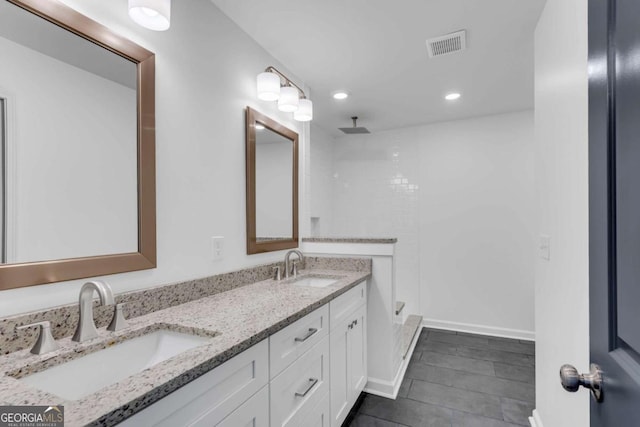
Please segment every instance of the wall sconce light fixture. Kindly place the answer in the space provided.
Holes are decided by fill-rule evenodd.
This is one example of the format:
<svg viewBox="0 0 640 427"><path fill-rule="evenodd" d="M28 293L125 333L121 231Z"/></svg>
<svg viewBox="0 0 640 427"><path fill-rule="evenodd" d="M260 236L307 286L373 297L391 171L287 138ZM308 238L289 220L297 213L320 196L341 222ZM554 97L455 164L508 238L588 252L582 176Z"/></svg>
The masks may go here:
<svg viewBox="0 0 640 427"><path fill-rule="evenodd" d="M275 68L270 66L257 76L257 93L259 99L269 101L278 101L278 110L285 112L292 112L295 120L304 122L313 120L313 106L311 100L307 99L306 95L303 90Z"/></svg>
<svg viewBox="0 0 640 427"><path fill-rule="evenodd" d="M128 0L129 15L134 22L141 26L154 31L166 31L170 26L171 0Z"/></svg>

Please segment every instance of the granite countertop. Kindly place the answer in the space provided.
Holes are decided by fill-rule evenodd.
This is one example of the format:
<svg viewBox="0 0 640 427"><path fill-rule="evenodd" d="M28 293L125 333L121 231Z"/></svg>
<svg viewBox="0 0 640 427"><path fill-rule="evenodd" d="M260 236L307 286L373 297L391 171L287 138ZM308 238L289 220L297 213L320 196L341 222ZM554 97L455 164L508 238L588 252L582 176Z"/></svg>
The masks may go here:
<svg viewBox="0 0 640 427"><path fill-rule="evenodd" d="M291 285L292 280L266 280L131 319L128 328L115 333L100 329L98 338L82 343L74 343L69 337L58 340L61 349L41 356L33 355L26 349L0 357L0 402L17 405L65 405L65 426L94 425L114 425L224 362L316 309L370 277L371 272L313 269L300 271L299 276L332 276L338 279L335 284L322 288ZM60 363L60 361L73 359L128 339L148 333L157 329L168 329L210 337L208 343L190 350L105 388L79 400L69 401L29 386L13 377L22 377Z"/></svg>
<svg viewBox="0 0 640 427"><path fill-rule="evenodd" d="M353 237L303 237L301 242L328 243L363 243L380 244L384 244L397 243L397 238L375 238Z"/></svg>

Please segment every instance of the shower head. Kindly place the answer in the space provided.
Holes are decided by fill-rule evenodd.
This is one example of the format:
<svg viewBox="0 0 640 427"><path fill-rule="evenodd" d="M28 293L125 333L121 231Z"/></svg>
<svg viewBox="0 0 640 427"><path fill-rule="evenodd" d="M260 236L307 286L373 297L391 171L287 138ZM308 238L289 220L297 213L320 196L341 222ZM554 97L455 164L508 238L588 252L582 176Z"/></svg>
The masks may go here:
<svg viewBox="0 0 640 427"><path fill-rule="evenodd" d="M343 128L339 128L339 131L340 130L346 134L369 134L370 132L367 128L363 127L357 127L356 123L358 118L357 116L352 116L351 118L353 121L353 126L351 127Z"/></svg>

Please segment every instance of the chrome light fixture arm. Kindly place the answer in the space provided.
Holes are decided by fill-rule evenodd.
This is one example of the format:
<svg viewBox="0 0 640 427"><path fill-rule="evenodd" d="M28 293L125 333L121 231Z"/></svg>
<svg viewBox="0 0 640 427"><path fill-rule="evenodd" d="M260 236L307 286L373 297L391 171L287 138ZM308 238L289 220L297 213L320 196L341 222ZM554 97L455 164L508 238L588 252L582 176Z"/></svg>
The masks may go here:
<svg viewBox="0 0 640 427"><path fill-rule="evenodd" d="M300 93L302 99L307 99L307 97L303 89L301 88L292 81L281 72L274 67L270 66L265 69L265 72L269 72L273 73L277 75L281 78L281 81L284 80L284 86L292 86L296 88Z"/></svg>

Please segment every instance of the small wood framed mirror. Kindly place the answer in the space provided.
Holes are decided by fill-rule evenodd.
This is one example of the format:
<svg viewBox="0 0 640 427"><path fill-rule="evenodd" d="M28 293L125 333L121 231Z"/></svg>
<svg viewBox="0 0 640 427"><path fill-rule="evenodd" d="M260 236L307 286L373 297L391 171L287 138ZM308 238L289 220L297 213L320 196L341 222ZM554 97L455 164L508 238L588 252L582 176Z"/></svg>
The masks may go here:
<svg viewBox="0 0 640 427"><path fill-rule="evenodd" d="M270 118L248 107L246 111L246 182L247 254L254 254L298 247L298 134Z"/></svg>

